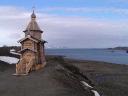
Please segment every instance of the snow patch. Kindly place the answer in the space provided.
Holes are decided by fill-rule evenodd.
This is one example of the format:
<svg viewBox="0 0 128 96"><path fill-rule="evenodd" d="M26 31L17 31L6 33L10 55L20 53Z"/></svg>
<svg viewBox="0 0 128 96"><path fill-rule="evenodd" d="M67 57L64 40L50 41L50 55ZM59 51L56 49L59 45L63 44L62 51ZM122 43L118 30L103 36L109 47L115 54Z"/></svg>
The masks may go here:
<svg viewBox="0 0 128 96"><path fill-rule="evenodd" d="M12 54L16 55L20 55L18 52L17 54L15 49L11 49L10 52Z"/></svg>
<svg viewBox="0 0 128 96"><path fill-rule="evenodd" d="M96 95L94 96L100 96L98 92L94 90L90 90Z"/></svg>
<svg viewBox="0 0 128 96"><path fill-rule="evenodd" d="M10 52L15 52L17 50L13 49L10 49Z"/></svg>
<svg viewBox="0 0 128 96"><path fill-rule="evenodd" d="M0 60L10 64L15 64L20 60L18 59L13 57L5 56L0 56Z"/></svg>
<svg viewBox="0 0 128 96"><path fill-rule="evenodd" d="M17 55L21 55L19 53L13 52L9 52L12 54Z"/></svg>
<svg viewBox="0 0 128 96"><path fill-rule="evenodd" d="M84 81L80 81L83 85L89 88L93 88L93 87L89 85L89 84ZM90 90L94 93L95 96L100 96L98 92L94 90Z"/></svg>
<svg viewBox="0 0 128 96"><path fill-rule="evenodd" d="M82 84L87 87L92 88L93 88L93 87L89 85L89 84L84 81L81 81Z"/></svg>

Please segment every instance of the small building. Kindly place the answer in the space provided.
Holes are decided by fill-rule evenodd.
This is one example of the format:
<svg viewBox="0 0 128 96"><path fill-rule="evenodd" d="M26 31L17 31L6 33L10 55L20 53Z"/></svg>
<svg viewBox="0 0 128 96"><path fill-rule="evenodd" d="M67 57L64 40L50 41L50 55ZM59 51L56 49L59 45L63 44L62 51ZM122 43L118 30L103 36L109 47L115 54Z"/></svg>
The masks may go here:
<svg viewBox="0 0 128 96"><path fill-rule="evenodd" d="M21 43L21 50L19 51L21 55L20 58L19 62L16 65L16 75L26 75L30 72L34 70L38 70L42 68L46 65L45 55L44 44L47 42L43 40L42 39L42 34L43 32L38 25L38 23L36 21L36 16L34 12L34 10L31 16L31 20L24 32L25 33L25 37L23 39L19 40L19 43Z"/></svg>

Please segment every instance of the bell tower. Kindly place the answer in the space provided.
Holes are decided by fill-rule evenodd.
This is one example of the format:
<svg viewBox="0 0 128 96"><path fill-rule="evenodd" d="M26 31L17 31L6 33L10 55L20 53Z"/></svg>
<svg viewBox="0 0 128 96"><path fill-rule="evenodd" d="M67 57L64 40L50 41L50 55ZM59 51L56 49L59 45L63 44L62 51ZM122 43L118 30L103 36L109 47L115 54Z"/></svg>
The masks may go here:
<svg viewBox="0 0 128 96"><path fill-rule="evenodd" d="M25 33L25 37L23 39L19 40L19 42L21 45L21 50L19 51L21 55L20 58L19 62L16 65L16 75L26 75L30 72L34 70L37 70L43 68L46 64L45 55L44 44L47 42L42 39L42 35L43 31L40 28L37 22L36 21L36 15L34 11L34 9L31 15L31 20L28 25L26 29L23 32Z"/></svg>
<svg viewBox="0 0 128 96"><path fill-rule="evenodd" d="M25 31L23 32L25 32L25 36L30 35L35 38L38 39L42 40L41 39L41 35L43 32L38 25L36 21L36 16L34 10L33 11L33 12L31 16L31 20L28 25Z"/></svg>

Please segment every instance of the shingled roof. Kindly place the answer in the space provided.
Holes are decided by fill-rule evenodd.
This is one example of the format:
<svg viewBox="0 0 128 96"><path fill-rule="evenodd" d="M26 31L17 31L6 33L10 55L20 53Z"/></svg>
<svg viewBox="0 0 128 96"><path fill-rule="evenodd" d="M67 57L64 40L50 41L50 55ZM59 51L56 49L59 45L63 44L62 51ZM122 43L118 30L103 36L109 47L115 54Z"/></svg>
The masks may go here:
<svg viewBox="0 0 128 96"><path fill-rule="evenodd" d="M48 42L42 39L40 40L33 37L29 35L26 36L26 37L18 41L18 43L20 43L26 40L27 39L29 39L37 43L41 42L42 44L47 43L48 43Z"/></svg>
<svg viewBox="0 0 128 96"><path fill-rule="evenodd" d="M32 37L33 36L27 35L26 37L18 41L19 42L21 43L22 42L26 40L27 39L29 39L37 43L41 41L37 39Z"/></svg>
<svg viewBox="0 0 128 96"><path fill-rule="evenodd" d="M17 52L21 53L26 51L27 50L31 51L36 53L38 51L28 48L24 48L26 49L23 49Z"/></svg>
<svg viewBox="0 0 128 96"><path fill-rule="evenodd" d="M36 16L34 10L31 16L31 20L28 25L24 32L30 31L43 32L40 28L37 22L36 21Z"/></svg>

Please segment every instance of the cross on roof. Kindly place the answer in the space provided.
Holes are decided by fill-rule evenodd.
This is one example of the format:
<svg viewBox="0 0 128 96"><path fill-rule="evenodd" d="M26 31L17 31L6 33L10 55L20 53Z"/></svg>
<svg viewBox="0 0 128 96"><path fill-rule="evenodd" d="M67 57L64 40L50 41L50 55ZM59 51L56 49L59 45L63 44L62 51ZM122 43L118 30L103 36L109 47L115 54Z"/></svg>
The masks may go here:
<svg viewBox="0 0 128 96"><path fill-rule="evenodd" d="M36 7L34 6L32 7L33 13L35 11Z"/></svg>

